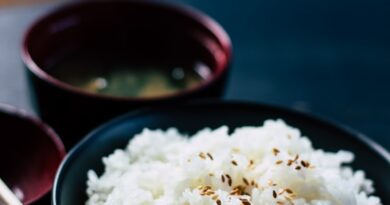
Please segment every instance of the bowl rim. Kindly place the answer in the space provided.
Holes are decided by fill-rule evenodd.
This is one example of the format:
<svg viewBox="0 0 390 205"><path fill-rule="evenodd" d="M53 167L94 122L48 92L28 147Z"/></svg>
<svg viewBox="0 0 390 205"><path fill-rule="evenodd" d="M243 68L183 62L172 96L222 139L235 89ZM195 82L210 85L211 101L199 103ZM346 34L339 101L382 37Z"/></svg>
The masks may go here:
<svg viewBox="0 0 390 205"><path fill-rule="evenodd" d="M53 143L55 148L58 152L59 156L61 160L60 162L65 158L66 152L65 148L58 134L49 126L48 125L37 118L30 114L26 111L22 109L17 108L11 105L0 103L0 114L3 114L13 118L17 118L28 122L32 124L37 128L41 130ZM36 195L24 203L26 204L30 204L38 200L50 192L50 191L54 185L54 180L50 185L45 187L40 194ZM60 163L57 169L58 170L60 166Z"/></svg>
<svg viewBox="0 0 390 205"><path fill-rule="evenodd" d="M74 94L102 100L106 100L124 102L148 102L169 100L187 96L205 90L223 78L223 76L228 70L232 61L232 46L230 37L221 25L215 20L203 12L188 5L181 3L175 3L175 4L164 1L151 0L149 1L136 0L124 1L120 0L104 1L94 0L96 1L88 1L65 3L54 9L50 12L42 16L32 23L25 32L22 39L21 50L21 58L28 70L40 79L56 87ZM31 35L38 26L51 19L55 19L56 15L60 13L69 13L69 11L80 9L85 10L85 7L96 5L105 5L107 4L117 4L140 5L158 7L166 10L167 12L178 13L189 18L198 23L211 32L216 38L226 56L227 57L223 60L216 59L221 62L209 79L206 79L197 85L191 88L181 90L173 93L148 97L122 96L116 96L104 94L98 94L86 91L71 85L60 80L47 73L46 71L36 64L31 55L29 49L29 44Z"/></svg>
<svg viewBox="0 0 390 205"><path fill-rule="evenodd" d="M274 110L296 116L300 118L309 119L315 123L325 127L331 127L343 133L350 138L366 146L366 148L372 151L390 165L390 152L369 137L344 124L322 117L313 114L292 109L278 105L274 105L265 103L261 103L250 101L224 100L226 101L218 100L197 100L199 101L183 103L179 105L175 105L145 108L123 114L108 121L99 126L88 134L77 144L71 149L61 164L57 171L52 192L52 205L58 205L61 188L59 186L64 180L63 176L77 157L77 155L93 142L100 133L105 131L115 125L126 120L135 119L140 116L151 114L156 111L160 111L165 109L190 108L196 106L213 106L217 107L222 105L237 108L249 107L252 109L263 109Z"/></svg>

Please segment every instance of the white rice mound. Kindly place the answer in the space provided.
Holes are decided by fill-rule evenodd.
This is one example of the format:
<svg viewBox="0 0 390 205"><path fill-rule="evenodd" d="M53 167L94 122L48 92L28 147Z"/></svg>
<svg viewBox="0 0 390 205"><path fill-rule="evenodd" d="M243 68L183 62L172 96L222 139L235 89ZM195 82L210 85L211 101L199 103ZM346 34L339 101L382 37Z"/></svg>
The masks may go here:
<svg viewBox="0 0 390 205"><path fill-rule="evenodd" d="M131 140L125 150L117 149L113 154L103 158L105 172L99 178L93 170L88 171L87 192L89 198L86 205L250 205L381 205L380 199L375 196L369 196L373 191L372 182L366 179L363 171L359 170L354 172L350 167L343 165L353 161L354 155L350 152L341 150L336 153L326 152L320 149L314 149L309 139L301 135L300 131L287 125L281 120L267 120L262 127L243 127L235 129L229 136L228 127L224 126L215 130L203 129L191 137L179 133L176 129L172 128L166 131L145 129Z"/></svg>

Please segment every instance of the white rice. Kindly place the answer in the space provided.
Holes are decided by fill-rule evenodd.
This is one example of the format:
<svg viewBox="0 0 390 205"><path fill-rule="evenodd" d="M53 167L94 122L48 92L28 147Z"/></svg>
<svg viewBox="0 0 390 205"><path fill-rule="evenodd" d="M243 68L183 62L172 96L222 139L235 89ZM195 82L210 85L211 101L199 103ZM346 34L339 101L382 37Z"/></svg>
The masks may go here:
<svg viewBox="0 0 390 205"><path fill-rule="evenodd" d="M88 172L87 193L89 197L86 205L250 205L381 205L380 198L370 195L373 191L372 182L366 179L363 170L355 171L343 164L352 162L354 157L353 153L341 150L336 153L326 152L320 149L314 149L309 139L301 135L299 130L288 126L281 120L267 120L262 127L247 127L237 128L232 135L228 135L228 127L224 126L215 130L203 129L190 138L179 133L176 129L172 128L166 131L146 129L132 139L125 150L117 150L112 154L102 159L106 170L100 178L93 170Z"/></svg>

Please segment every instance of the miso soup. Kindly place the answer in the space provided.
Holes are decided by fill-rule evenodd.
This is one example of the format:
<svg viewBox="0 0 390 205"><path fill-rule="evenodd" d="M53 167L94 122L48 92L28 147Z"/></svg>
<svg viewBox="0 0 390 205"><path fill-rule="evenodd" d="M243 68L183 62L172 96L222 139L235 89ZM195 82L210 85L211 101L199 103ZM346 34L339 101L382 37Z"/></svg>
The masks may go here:
<svg viewBox="0 0 390 205"><path fill-rule="evenodd" d="M206 64L200 61L195 61L181 65L177 65L168 63L162 64L132 64L124 60L112 59L105 59L104 57L94 56L76 55L62 59L51 66L47 70L51 75L61 81L88 92L105 95L125 97L152 97L168 95L177 92L195 87L211 76L211 70Z"/></svg>

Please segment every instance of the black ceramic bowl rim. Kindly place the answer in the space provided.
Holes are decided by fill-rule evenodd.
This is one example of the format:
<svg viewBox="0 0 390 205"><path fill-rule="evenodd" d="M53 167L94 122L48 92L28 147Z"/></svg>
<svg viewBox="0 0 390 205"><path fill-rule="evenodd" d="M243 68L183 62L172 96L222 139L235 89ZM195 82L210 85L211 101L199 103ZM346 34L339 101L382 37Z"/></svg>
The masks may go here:
<svg viewBox="0 0 390 205"><path fill-rule="evenodd" d="M64 158L66 154L65 148L60 138L56 132L50 127L46 124L40 120L27 113L25 110L19 109L7 104L0 103L0 112L20 119L25 120L30 122L45 133L54 144L59 153L61 158ZM38 195L26 202L26 204L30 204L36 201L45 195L48 194L54 185L54 181L51 185L52 186L45 187L45 189Z"/></svg>
<svg viewBox="0 0 390 205"><path fill-rule="evenodd" d="M226 73L231 63L232 53L232 47L230 38L222 26L213 19L204 13L187 5L179 4L175 4L164 2L160 2L152 0L146 1L135 0L129 1L113 0L111 1L86 1L74 3L69 3L60 7L36 20L26 31L23 38L21 50L21 58L28 69L35 75L42 80L52 85L76 94L93 98L117 101L149 102L153 101L173 99L189 95L193 93L208 89L213 84L223 77L223 74ZM195 87L164 95L151 97L133 97L117 96L97 94L83 90L61 81L50 75L36 64L29 52L29 46L30 36L36 27L45 21L55 17L56 14L70 10L84 7L85 6L97 4L115 4L117 3L136 4L140 4L148 6L157 6L168 10L171 12L179 13L192 19L211 31L221 44L222 48L226 55L226 60L222 61L222 64L217 67L211 78L205 80Z"/></svg>
<svg viewBox="0 0 390 205"><path fill-rule="evenodd" d="M345 125L321 118L317 116L286 108L278 106L260 103L237 101L216 101L213 100L209 101L205 101L186 103L174 106L167 106L156 108L146 108L124 114L109 121L101 125L92 131L82 140L78 144L72 148L59 167L55 178L52 196L52 204L56 205L60 194L58 193L62 190L57 186L64 180L63 176L65 172L76 158L79 152L83 150L88 144L93 143L94 137L100 133L108 129L114 125L126 119L132 118L136 118L143 115L152 113L156 110L167 108L181 107L201 105L227 105L241 107L258 107L260 106L266 109L275 109L280 111L286 113L304 118L309 118L309 119L325 126L334 128L344 133L363 144L376 153L390 164L390 153L383 147L363 134Z"/></svg>

